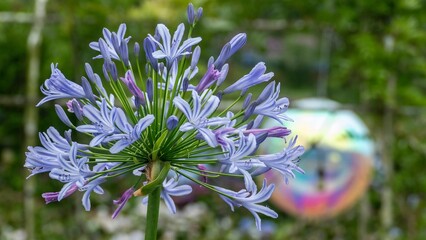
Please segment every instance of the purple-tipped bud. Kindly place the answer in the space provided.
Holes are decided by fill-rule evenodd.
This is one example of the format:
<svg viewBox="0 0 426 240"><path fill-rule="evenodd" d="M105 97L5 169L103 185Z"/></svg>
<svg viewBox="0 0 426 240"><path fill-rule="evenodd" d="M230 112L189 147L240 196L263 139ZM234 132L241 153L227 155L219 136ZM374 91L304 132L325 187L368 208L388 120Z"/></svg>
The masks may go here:
<svg viewBox="0 0 426 240"><path fill-rule="evenodd" d="M134 47L134 54L138 59L140 51L140 46L138 42L135 42Z"/></svg>
<svg viewBox="0 0 426 240"><path fill-rule="evenodd" d="M67 102L68 111L75 114L78 120L82 120L84 115L83 114L83 109L80 104L76 99L72 99Z"/></svg>
<svg viewBox="0 0 426 240"><path fill-rule="evenodd" d="M151 103L153 100L153 80L150 78L148 78L146 82L146 91L147 93L148 99Z"/></svg>
<svg viewBox="0 0 426 240"><path fill-rule="evenodd" d="M73 113L74 113L74 111L72 107L72 101L76 99L74 99L67 101L67 103L66 104L68 112Z"/></svg>
<svg viewBox="0 0 426 240"><path fill-rule="evenodd" d="M127 86L129 90L135 97L135 104L138 108L140 105L144 106L145 104L145 97L143 93L136 84L133 74L131 70L128 70L126 73L124 78L121 78L121 79L126 86Z"/></svg>
<svg viewBox="0 0 426 240"><path fill-rule="evenodd" d="M275 88L275 80L267 85L259 96L257 100L255 100L259 103L261 103L268 99L273 93L273 92Z"/></svg>
<svg viewBox="0 0 426 240"><path fill-rule="evenodd" d="M111 42L116 53L120 54L120 41L116 33L114 31L111 35Z"/></svg>
<svg viewBox="0 0 426 240"><path fill-rule="evenodd" d="M110 73L113 80L118 80L118 72L116 66L114 62L110 62L107 64L109 69L108 69Z"/></svg>
<svg viewBox="0 0 426 240"><path fill-rule="evenodd" d="M230 41L231 45L230 56L233 55L233 54L244 46L247 40L247 35L244 33L239 33Z"/></svg>
<svg viewBox="0 0 426 240"><path fill-rule="evenodd" d="M200 81L196 88L194 89L199 93L201 93L202 92L210 86L217 80L220 75L219 71L217 71L214 67L214 65L210 65L207 71Z"/></svg>
<svg viewBox="0 0 426 240"><path fill-rule="evenodd" d="M268 135L269 134L265 132L260 134L259 134L254 137L256 137L256 141L257 145L259 145L267 139Z"/></svg>
<svg viewBox="0 0 426 240"><path fill-rule="evenodd" d="M197 11L196 21L197 20L198 22L201 18L203 14L203 8L201 7L199 7Z"/></svg>
<svg viewBox="0 0 426 240"><path fill-rule="evenodd" d="M118 207L114 212L112 216L112 219L116 218L116 217L121 211L124 206L131 197L132 197L135 190L133 187L131 187L123 193L119 200L113 200L113 204L118 205Z"/></svg>
<svg viewBox="0 0 426 240"><path fill-rule="evenodd" d="M125 39L122 39L121 42L119 50L120 56L126 67L129 67L129 61L128 48L127 43Z"/></svg>
<svg viewBox="0 0 426 240"><path fill-rule="evenodd" d="M189 3L188 7L187 8L187 15L188 23L191 25L193 25L195 21L195 11L194 7L192 3Z"/></svg>
<svg viewBox="0 0 426 240"><path fill-rule="evenodd" d="M208 61L208 62L207 66L210 66L214 64L214 58L215 57L211 56Z"/></svg>
<svg viewBox="0 0 426 240"><path fill-rule="evenodd" d="M236 91L244 91L253 86L270 80L274 75L272 72L268 73L265 74L266 68L265 64L263 62L259 62L250 72L238 80L233 84L225 89L224 92L226 94Z"/></svg>
<svg viewBox="0 0 426 240"><path fill-rule="evenodd" d="M258 115L255 119L254 121L253 128L259 128L259 125L260 127L262 123L264 118L263 115Z"/></svg>
<svg viewBox="0 0 426 240"><path fill-rule="evenodd" d="M108 48L107 43L101 38L100 38L98 43L99 45L99 47L102 57L105 61L106 62L111 62L111 58Z"/></svg>
<svg viewBox="0 0 426 240"><path fill-rule="evenodd" d="M245 100L242 106L243 109L247 108L251 100L252 96L252 95L250 92L245 99Z"/></svg>
<svg viewBox="0 0 426 240"><path fill-rule="evenodd" d="M224 46L218 58L215 63L216 68L221 68L222 66L233 54L244 46L247 40L247 37L245 33L239 33L231 39L231 41Z"/></svg>
<svg viewBox="0 0 426 240"><path fill-rule="evenodd" d="M191 65L190 69L191 69L192 72L196 67L198 63L200 57L201 51L201 49L198 45L194 50L192 54Z"/></svg>
<svg viewBox="0 0 426 240"><path fill-rule="evenodd" d="M282 138L286 136L290 135L291 131L285 127L279 126L274 127L265 129L260 129L254 128L256 129L251 129L245 128L247 129L242 132L246 135L251 134L257 135L256 136L260 134L267 133L267 136L270 137Z"/></svg>
<svg viewBox="0 0 426 240"><path fill-rule="evenodd" d="M175 116L174 115L170 116L167 120L167 129L169 130L173 130L175 127L176 129L176 127L178 123L178 118Z"/></svg>
<svg viewBox="0 0 426 240"><path fill-rule="evenodd" d="M186 92L189 86L189 79L186 77L185 77L182 84L182 91L185 92Z"/></svg>
<svg viewBox="0 0 426 240"><path fill-rule="evenodd" d="M82 87L84 91L86 98L90 100L90 102L96 105L96 102L95 97L92 90L91 86L88 80L83 76L82 79Z"/></svg>
<svg viewBox="0 0 426 240"><path fill-rule="evenodd" d="M202 164L198 164L197 167L203 175L202 174L202 179L204 183L207 183L207 179L206 172L207 168L206 166Z"/></svg>
<svg viewBox="0 0 426 240"><path fill-rule="evenodd" d="M158 64L159 73L162 75L164 73L165 67L164 62L163 64L162 62Z"/></svg>
<svg viewBox="0 0 426 240"><path fill-rule="evenodd" d="M85 70L88 77L93 83L97 83L95 81L95 78L93 70L90 64L89 63L85 63Z"/></svg>
<svg viewBox="0 0 426 240"><path fill-rule="evenodd" d="M69 144L71 145L72 143L71 133L71 129L68 130L64 132L64 137Z"/></svg>
<svg viewBox="0 0 426 240"><path fill-rule="evenodd" d="M107 70L106 63L105 61L102 67L102 70L104 77L107 81L110 81L110 77Z"/></svg>
<svg viewBox="0 0 426 240"><path fill-rule="evenodd" d="M106 95L106 91L103 86L100 77L95 73L94 73L92 68L90 64L89 63L85 63L85 70L88 77L91 82L95 84L99 93Z"/></svg>
<svg viewBox="0 0 426 240"><path fill-rule="evenodd" d="M158 71L158 61L157 59L153 57L153 53L156 49L155 43L149 38L148 37L144 39L144 43L143 44L146 55L146 57L148 61L151 65L155 71Z"/></svg>
<svg viewBox="0 0 426 240"><path fill-rule="evenodd" d="M74 126L71 122L70 120L61 106L57 104L55 104L55 110L59 118L63 123L69 127L73 128Z"/></svg>
<svg viewBox="0 0 426 240"><path fill-rule="evenodd" d="M226 61L227 61L230 55L231 47L231 42L230 44L229 42L225 44L220 53L218 57L214 63L215 66L219 68L222 67L225 62Z"/></svg>
<svg viewBox="0 0 426 240"><path fill-rule="evenodd" d="M45 203L48 204L52 202L56 202L61 200L66 197L70 196L72 194L79 189L78 188L76 185L77 184L73 184L65 193L64 195L60 197L59 194L59 192L47 192L42 194L42 196L45 200Z"/></svg>
<svg viewBox="0 0 426 240"><path fill-rule="evenodd" d="M229 65L227 64L225 64L222 68L220 72L220 75L216 83L217 86L219 86L223 83L227 76L229 68Z"/></svg>
<svg viewBox="0 0 426 240"><path fill-rule="evenodd" d="M291 134L291 130L285 127L284 127L279 126L275 127L268 129L268 137L274 137L281 138L287 136Z"/></svg>
<svg viewBox="0 0 426 240"><path fill-rule="evenodd" d="M256 102L253 102L253 103L249 105L244 114L243 122L244 121L245 121L250 118L250 117L253 113L257 105Z"/></svg>
<svg viewBox="0 0 426 240"><path fill-rule="evenodd" d="M84 115L83 113L83 109L77 100L74 99L72 102L72 108L74 112L75 116L76 114L77 119L81 121L82 120Z"/></svg>

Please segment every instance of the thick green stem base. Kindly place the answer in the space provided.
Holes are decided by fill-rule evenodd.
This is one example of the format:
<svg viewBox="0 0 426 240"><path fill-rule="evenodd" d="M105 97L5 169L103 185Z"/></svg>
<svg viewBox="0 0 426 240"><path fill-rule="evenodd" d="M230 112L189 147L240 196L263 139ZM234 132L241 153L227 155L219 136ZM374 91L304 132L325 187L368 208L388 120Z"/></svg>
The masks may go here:
<svg viewBox="0 0 426 240"><path fill-rule="evenodd" d="M161 187L157 187L156 189L152 191L149 195L147 213L146 223L145 236L145 240L156 240L157 238L157 231L158 225L159 211L160 199Z"/></svg>

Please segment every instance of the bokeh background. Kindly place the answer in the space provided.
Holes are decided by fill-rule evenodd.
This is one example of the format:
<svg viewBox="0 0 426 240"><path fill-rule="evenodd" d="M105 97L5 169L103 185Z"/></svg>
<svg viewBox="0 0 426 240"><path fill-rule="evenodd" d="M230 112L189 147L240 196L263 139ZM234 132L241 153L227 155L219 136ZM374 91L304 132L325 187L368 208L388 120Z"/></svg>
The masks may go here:
<svg viewBox="0 0 426 240"><path fill-rule="evenodd" d="M282 86L281 93L293 100L311 97L325 97L341 103L340 108L356 112L368 127L371 139L375 142L375 155L371 179L364 194L352 205L334 217L307 219L286 213L272 203L267 203L281 215L276 219L264 219L263 232L256 232L251 214L239 208L234 214L217 196L205 195L200 189L197 199L181 199L180 212L174 216L162 211L160 218L160 239L426 239L426 137L426 0L386 0L380 1L358 0L264 0L194 0L193 5L204 7L204 17L193 34L202 36L202 61L206 63L209 56L216 56L224 44L240 31L248 33L248 44L230 60L231 69L227 81L235 80L245 74L259 61L264 61ZM81 196L76 194L58 203L45 205L40 193L59 190L61 186L44 175L25 180L28 173L23 167L26 146L38 144L37 132L46 130L49 125L63 126L56 117L51 103L38 109L33 106L40 98L38 88L50 74L50 63L57 63L67 78L78 81L84 72L84 64L97 54L88 47L89 42L99 39L103 26L115 31L119 24L125 22L132 40L140 43L148 33L153 33L156 24L161 21L172 29L185 20L186 0L1 0L0 5L0 239L140 239L143 235L145 209L138 199L131 200L117 220L109 219L113 210L112 199L116 199L125 188L125 179L105 185L106 193L102 196L92 196L92 212L85 212L81 205ZM99 63L91 65L100 71ZM44 15L44 22L37 18Z"/></svg>

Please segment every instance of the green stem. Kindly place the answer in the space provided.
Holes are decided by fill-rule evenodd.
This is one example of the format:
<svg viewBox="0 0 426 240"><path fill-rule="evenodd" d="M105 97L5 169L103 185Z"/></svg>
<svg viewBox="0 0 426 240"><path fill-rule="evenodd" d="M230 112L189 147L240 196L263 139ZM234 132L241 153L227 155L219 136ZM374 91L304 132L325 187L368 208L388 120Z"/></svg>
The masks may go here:
<svg viewBox="0 0 426 240"><path fill-rule="evenodd" d="M146 193L148 196L148 200L147 213L145 235L145 240L157 240L157 232L159 213L160 197L162 188L161 185L166 177L170 169L170 163L168 162L161 166L163 164L156 158L154 158L151 167L150 178L150 182L142 188L142 194Z"/></svg>
<svg viewBox="0 0 426 240"><path fill-rule="evenodd" d="M160 199L161 187L157 187L156 189L152 191L149 195L148 201L147 212L146 225L145 236L145 240L156 240L157 238L157 232L159 213Z"/></svg>

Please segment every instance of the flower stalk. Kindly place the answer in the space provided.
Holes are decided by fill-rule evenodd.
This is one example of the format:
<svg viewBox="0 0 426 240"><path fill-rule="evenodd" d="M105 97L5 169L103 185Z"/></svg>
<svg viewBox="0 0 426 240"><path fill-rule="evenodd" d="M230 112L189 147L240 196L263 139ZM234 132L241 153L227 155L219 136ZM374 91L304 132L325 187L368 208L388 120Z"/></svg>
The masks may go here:
<svg viewBox="0 0 426 240"><path fill-rule="evenodd" d="M162 186L161 185L167 175L168 171L170 167L170 163L161 169L161 162L154 159L151 168L150 166L150 171L149 175L152 180L146 185L142 187L141 194L144 195L149 195L147 210L146 231L145 236L145 240L156 240L157 238L158 221L159 215L160 200L161 190Z"/></svg>
<svg viewBox="0 0 426 240"><path fill-rule="evenodd" d="M146 230L145 235L145 240L156 240L157 238L158 220L159 216L160 200L161 189L162 188L158 187L152 191L149 195L149 197L147 209Z"/></svg>

